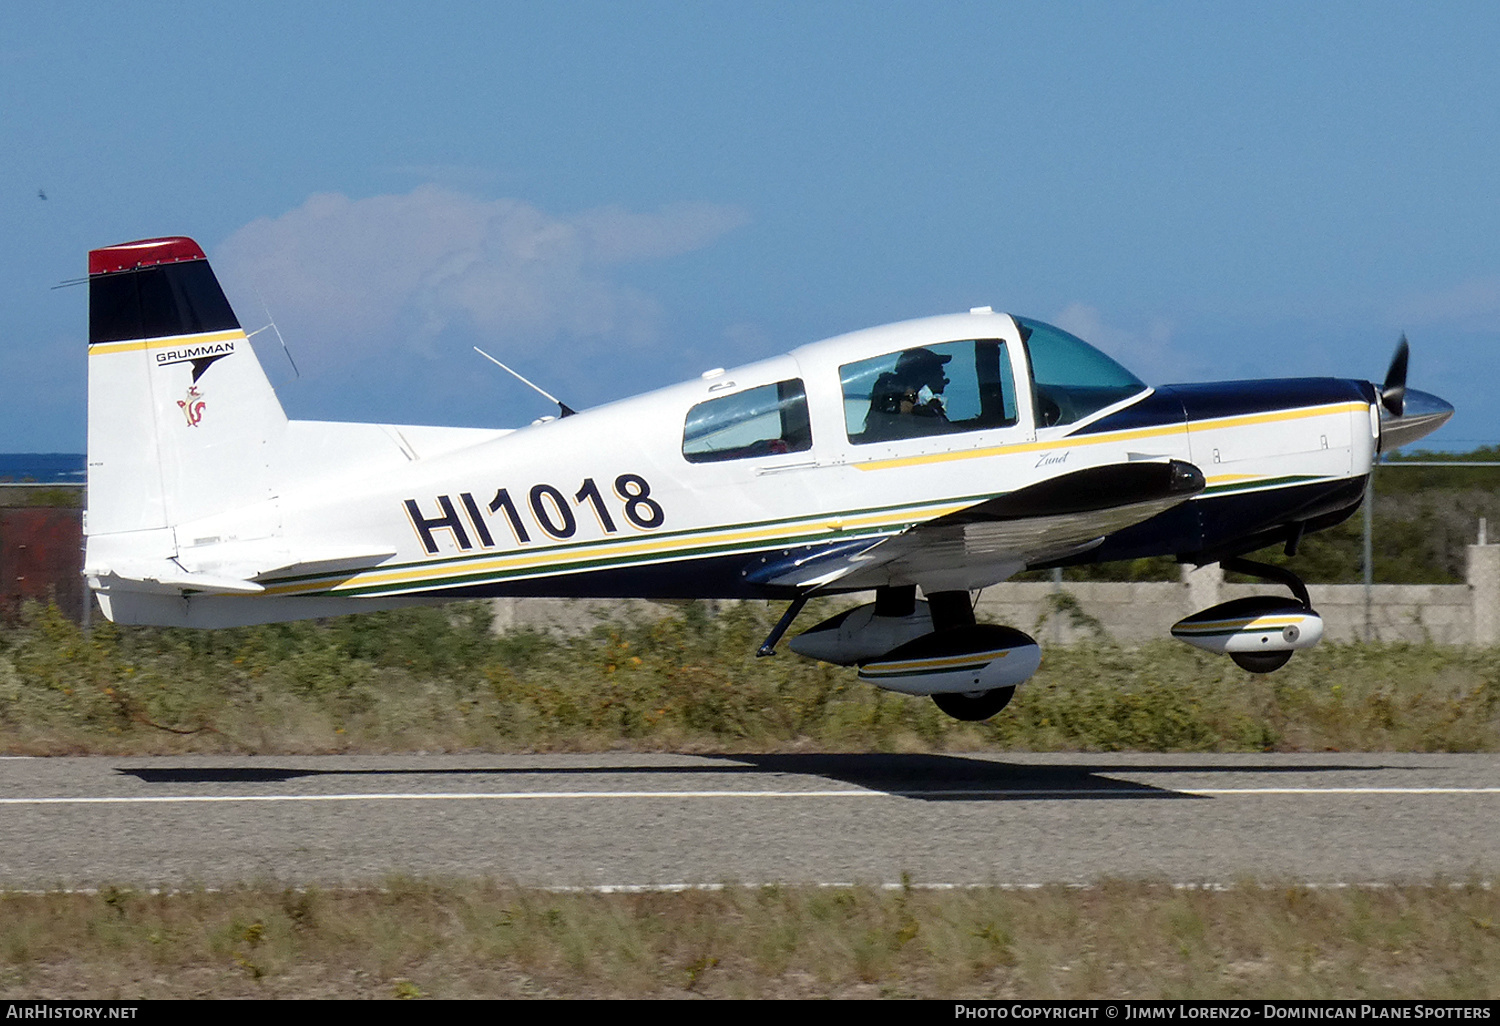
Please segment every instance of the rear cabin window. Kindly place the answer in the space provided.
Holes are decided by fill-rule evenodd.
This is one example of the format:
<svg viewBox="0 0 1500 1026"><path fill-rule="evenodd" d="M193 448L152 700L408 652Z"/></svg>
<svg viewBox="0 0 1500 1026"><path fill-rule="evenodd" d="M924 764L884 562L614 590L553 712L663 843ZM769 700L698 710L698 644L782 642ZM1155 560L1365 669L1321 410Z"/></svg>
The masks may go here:
<svg viewBox="0 0 1500 1026"><path fill-rule="evenodd" d="M799 378L749 389L696 404L688 413L684 430L683 455L691 463L715 462L768 456L811 449L812 440L804 384Z"/></svg>
<svg viewBox="0 0 1500 1026"><path fill-rule="evenodd" d="M1004 340L969 340L916 347L841 366L840 371L847 434L852 443L863 444L1011 426L1017 423L1016 393L1009 355Z"/></svg>

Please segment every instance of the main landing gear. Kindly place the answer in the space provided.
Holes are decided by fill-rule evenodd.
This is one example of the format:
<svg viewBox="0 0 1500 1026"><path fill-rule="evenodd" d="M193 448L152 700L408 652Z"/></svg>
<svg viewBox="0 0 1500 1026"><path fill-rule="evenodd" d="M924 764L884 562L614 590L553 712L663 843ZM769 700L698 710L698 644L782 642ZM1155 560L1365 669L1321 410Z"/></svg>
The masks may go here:
<svg viewBox="0 0 1500 1026"><path fill-rule="evenodd" d="M963 590L929 593L923 602L916 599L916 586L878 588L875 602L849 610L819 624L791 640L790 647L801 655L840 665L858 665L860 680L897 693L931 697L942 711L961 720L984 720L996 714L1010 702L1016 687L1035 673L1040 661L1040 650L1033 638L1012 628L975 622L970 594ZM789 621L785 616L761 651L778 639Z"/></svg>
<svg viewBox="0 0 1500 1026"><path fill-rule="evenodd" d="M981 626L976 623L971 596L967 591L936 592L927 598L931 608L935 635L941 635L946 631L955 632L948 636L956 639L960 637L989 643L988 648L998 644L1006 657L1018 649L1030 648L1036 650L1038 665L1041 653L1034 640L1020 631L1005 627ZM986 720L1002 711L1014 697L1017 684L961 692L953 691L934 692L930 695L938 708L949 716L962 721L976 722ZM976 632L986 632L982 639L973 637Z"/></svg>
<svg viewBox="0 0 1500 1026"><path fill-rule="evenodd" d="M932 696L933 701L941 711L954 718L963 721L983 721L997 714L1007 706L1015 695L1016 687L1012 686L975 693L939 693Z"/></svg>

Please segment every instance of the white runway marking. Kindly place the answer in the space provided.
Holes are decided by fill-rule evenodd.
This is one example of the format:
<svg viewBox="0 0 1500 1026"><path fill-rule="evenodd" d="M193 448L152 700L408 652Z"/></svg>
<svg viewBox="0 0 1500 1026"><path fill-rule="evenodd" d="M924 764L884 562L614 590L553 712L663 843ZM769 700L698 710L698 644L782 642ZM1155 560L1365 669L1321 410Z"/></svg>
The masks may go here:
<svg viewBox="0 0 1500 1026"><path fill-rule="evenodd" d="M550 800L636 798L715 798L738 797L776 798L829 797L886 797L887 792L864 790L819 791L594 791L538 792L372 793L289 795L212 795L24 798L0 798L0 805L175 803L278 802L465 800Z"/></svg>
<svg viewBox="0 0 1500 1026"><path fill-rule="evenodd" d="M172 804L197 803L426 801L527 801L550 800L783 798L1055 798L1157 796L1233 797L1237 796L1498 795L1500 787L1320 787L1170 788L1157 785L1124 785L1114 788L1024 790L991 789L960 789L889 791L864 789L812 790L596 791L383 793L234 795L169 795L0 798L0 806Z"/></svg>
<svg viewBox="0 0 1500 1026"><path fill-rule="evenodd" d="M554 894L670 894L694 892L759 891L771 886L798 889L874 889L886 891L985 891L1030 892L1052 889L1093 892L1100 885L1081 881L956 883L903 880L879 882L832 881L800 884L720 883L614 884L530 886L514 888ZM1178 891L1233 892L1242 890L1283 891L1289 886L1309 890L1387 890L1403 889L1494 890L1495 882L1490 880L1438 883L1395 883L1384 881L1302 881L1259 883L1242 879L1230 882L1196 881L1163 882L1159 886ZM243 889L194 886L190 888L164 887L110 888L118 892L171 897L186 895L237 893ZM71 895L97 896L102 893L98 887L55 887L5 890L4 894L31 896ZM317 889L324 894L390 894L389 888L324 886ZM291 887L292 893L307 893L307 887ZM1156 881L1147 881L1148 886L1156 886Z"/></svg>

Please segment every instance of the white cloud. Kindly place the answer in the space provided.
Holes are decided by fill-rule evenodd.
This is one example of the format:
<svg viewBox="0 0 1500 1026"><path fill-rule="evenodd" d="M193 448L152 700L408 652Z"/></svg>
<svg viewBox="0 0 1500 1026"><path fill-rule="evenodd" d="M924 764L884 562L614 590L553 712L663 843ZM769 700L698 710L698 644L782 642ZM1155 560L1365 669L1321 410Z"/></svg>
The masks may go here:
<svg viewBox="0 0 1500 1026"><path fill-rule="evenodd" d="M424 183L431 183L458 190L492 188L497 181L502 180L502 175L492 167L476 165L449 163L389 165L379 169L385 173Z"/></svg>
<svg viewBox="0 0 1500 1026"><path fill-rule="evenodd" d="M1079 302L1073 302L1052 319L1053 323L1104 351L1133 373L1151 385L1192 379L1197 361L1186 359L1173 346L1173 326L1166 319L1154 318L1141 329L1123 328L1106 323L1098 309Z"/></svg>
<svg viewBox="0 0 1500 1026"><path fill-rule="evenodd" d="M227 286L253 286L264 295L282 329L295 336L294 350L326 365L387 350L428 351L439 334L452 329L468 332L482 345L503 351L523 343L544 344L560 337L640 344L655 339L661 310L652 296L610 278L611 265L673 256L700 248L748 220L743 210L706 203L678 203L647 214L608 207L556 218L516 199L486 200L428 184L405 194L354 200L338 193L318 194L280 217L256 220L235 232L215 252L215 262ZM237 303L248 327L258 322L258 303Z"/></svg>
<svg viewBox="0 0 1500 1026"><path fill-rule="evenodd" d="M615 205L579 214L572 220L583 234L595 259L602 263L615 263L646 259L658 259L682 254L701 248L721 235L746 223L747 217L741 209L702 202L682 202L668 205L651 214L632 213Z"/></svg>
<svg viewBox="0 0 1500 1026"><path fill-rule="evenodd" d="M1394 319L1399 323L1408 325L1428 323L1450 324L1467 331L1490 332L1500 330L1500 275L1472 277L1447 289L1414 297L1398 305L1394 312Z"/></svg>

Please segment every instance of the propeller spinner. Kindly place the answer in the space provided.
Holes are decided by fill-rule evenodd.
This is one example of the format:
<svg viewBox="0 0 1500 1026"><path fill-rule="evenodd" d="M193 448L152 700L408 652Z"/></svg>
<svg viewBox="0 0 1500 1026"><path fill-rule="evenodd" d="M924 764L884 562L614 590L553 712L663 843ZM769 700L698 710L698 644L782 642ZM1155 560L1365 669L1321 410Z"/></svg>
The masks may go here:
<svg viewBox="0 0 1500 1026"><path fill-rule="evenodd" d="M1441 427L1454 413L1452 405L1438 397L1406 386L1409 357L1409 346L1404 332L1399 341L1385 379L1379 390L1381 430L1380 447L1383 452L1422 438Z"/></svg>

